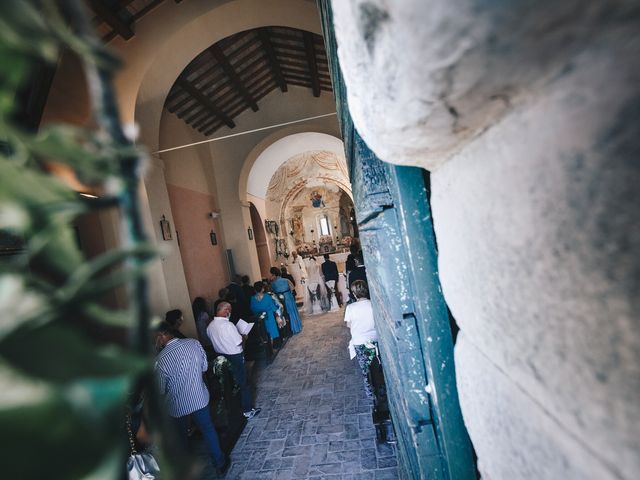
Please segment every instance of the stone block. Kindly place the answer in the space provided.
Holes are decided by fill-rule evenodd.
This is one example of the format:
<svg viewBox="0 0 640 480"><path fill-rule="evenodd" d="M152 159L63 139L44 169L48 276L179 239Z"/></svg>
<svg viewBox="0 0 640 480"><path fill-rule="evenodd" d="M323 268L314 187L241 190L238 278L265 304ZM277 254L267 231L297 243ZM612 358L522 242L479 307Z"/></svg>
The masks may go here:
<svg viewBox="0 0 640 480"><path fill-rule="evenodd" d="M611 480L621 478L618 473L607 464L602 453L590 450L586 439L574 436L560 423L549 403L534 398L500 368L495 365L463 335L457 339L456 355L459 395L466 425L477 452L479 469L483 477L499 480L559 479L568 480Z"/></svg>

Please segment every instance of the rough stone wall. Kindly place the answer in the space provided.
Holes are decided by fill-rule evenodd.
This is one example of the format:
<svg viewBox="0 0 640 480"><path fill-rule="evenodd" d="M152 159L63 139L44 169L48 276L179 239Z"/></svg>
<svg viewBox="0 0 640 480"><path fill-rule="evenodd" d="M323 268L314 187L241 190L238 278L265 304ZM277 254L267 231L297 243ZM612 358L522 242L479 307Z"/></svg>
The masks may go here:
<svg viewBox="0 0 640 480"><path fill-rule="evenodd" d="M400 2L376 1L333 2L339 53L349 95L349 106L359 133L383 160L431 169L433 214L439 249L440 276L445 297L461 329L456 349L457 380L464 418L478 456L483 479L635 479L640 468L640 287L640 32L639 2L405 0Z"/></svg>

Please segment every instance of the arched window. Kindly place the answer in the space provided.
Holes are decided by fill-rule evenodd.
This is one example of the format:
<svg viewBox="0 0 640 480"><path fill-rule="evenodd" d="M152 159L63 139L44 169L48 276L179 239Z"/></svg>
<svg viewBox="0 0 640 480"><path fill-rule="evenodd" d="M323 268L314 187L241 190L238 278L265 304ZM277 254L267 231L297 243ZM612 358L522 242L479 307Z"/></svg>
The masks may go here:
<svg viewBox="0 0 640 480"><path fill-rule="evenodd" d="M330 235L330 232L329 221L326 215L324 215L320 217L319 225L320 235L322 236L326 235Z"/></svg>

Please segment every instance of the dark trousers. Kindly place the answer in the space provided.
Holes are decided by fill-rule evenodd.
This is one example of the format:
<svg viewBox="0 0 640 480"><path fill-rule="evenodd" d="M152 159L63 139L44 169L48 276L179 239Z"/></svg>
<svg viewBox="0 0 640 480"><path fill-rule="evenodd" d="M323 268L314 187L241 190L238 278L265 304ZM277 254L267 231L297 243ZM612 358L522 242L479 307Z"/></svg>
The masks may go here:
<svg viewBox="0 0 640 480"><path fill-rule="evenodd" d="M231 364L231 368L236 382L240 388L242 408L243 412L250 412L253 406L252 398L246 380L246 374L244 360L244 354L242 353L231 355L223 354Z"/></svg>
<svg viewBox="0 0 640 480"><path fill-rule="evenodd" d="M221 468L225 462L225 458L220 446L219 439L216 431L211 419L208 406L189 414L175 419L180 434L186 448L188 444L188 419L190 415L202 433L206 446L212 456L215 466Z"/></svg>

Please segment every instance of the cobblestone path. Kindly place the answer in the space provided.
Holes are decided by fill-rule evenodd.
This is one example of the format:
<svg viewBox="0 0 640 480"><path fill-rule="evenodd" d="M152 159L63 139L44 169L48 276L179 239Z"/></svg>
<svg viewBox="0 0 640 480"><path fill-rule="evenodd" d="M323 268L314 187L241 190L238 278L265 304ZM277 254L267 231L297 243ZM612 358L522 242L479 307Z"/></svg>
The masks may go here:
<svg viewBox="0 0 640 480"><path fill-rule="evenodd" d="M262 408L262 412L248 423L231 455L232 467L224 478L233 480L318 479L398 479L395 449L393 445L377 444L371 418L371 403L365 396L361 375L355 362L349 360L347 349L349 333L342 320L343 311L315 316L303 317L303 331L288 342L271 365L261 368L257 375L256 405Z"/></svg>

